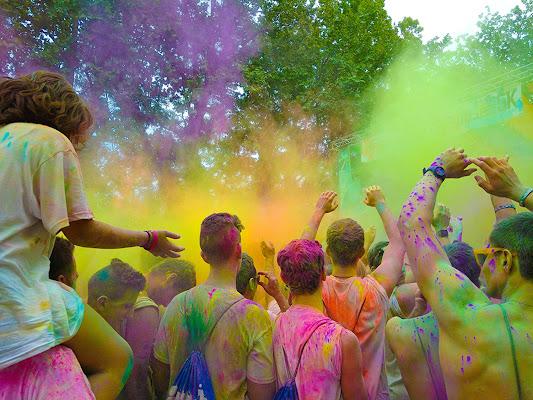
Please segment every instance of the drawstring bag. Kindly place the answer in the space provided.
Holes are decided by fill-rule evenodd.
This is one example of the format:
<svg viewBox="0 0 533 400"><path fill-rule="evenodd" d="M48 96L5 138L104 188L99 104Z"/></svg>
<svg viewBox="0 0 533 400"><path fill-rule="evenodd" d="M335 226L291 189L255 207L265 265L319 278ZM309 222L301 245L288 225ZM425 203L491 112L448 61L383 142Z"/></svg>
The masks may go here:
<svg viewBox="0 0 533 400"><path fill-rule="evenodd" d="M206 361L202 354L209 338L213 332L216 326L224 314L236 304L245 298L240 298L231 304L218 318L203 343L199 350L193 350L180 370L171 387L167 396L167 400L216 400ZM189 324L188 322L187 313L185 313L187 324L187 328L190 334Z"/></svg>
<svg viewBox="0 0 533 400"><path fill-rule="evenodd" d="M293 374L290 374L290 368L285 351L282 344L283 351L284 355L285 363L290 375L290 379L282 386L278 389L275 396L273 400L299 400L297 388L295 380L300 364L303 352L307 343L311 337L319 327L330 322L331 321L323 321L315 327L310 335L303 345L299 355L298 362L295 370Z"/></svg>

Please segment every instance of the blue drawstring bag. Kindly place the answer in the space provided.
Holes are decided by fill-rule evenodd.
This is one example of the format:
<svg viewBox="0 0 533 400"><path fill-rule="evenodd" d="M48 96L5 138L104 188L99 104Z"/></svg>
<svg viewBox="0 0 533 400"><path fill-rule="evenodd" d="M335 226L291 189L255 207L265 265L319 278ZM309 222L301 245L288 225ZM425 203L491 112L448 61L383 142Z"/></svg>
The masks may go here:
<svg viewBox="0 0 533 400"><path fill-rule="evenodd" d="M295 380L300 364L303 352L307 343L311 337L319 327L330 322L331 321L324 321L315 326L313 330L305 342L300 352L297 365L294 373L291 375L289 380L282 386L278 389L273 400L299 400L298 392ZM285 361L286 367L290 374L290 369L285 350L282 345Z"/></svg>
<svg viewBox="0 0 533 400"><path fill-rule="evenodd" d="M193 350L180 370L171 387L167 396L167 400L216 400L206 361L203 355L204 349L207 342L221 318L229 309L245 298L240 298L234 302L219 316L205 339L203 344L199 350ZM188 319L186 313L187 328L190 334Z"/></svg>

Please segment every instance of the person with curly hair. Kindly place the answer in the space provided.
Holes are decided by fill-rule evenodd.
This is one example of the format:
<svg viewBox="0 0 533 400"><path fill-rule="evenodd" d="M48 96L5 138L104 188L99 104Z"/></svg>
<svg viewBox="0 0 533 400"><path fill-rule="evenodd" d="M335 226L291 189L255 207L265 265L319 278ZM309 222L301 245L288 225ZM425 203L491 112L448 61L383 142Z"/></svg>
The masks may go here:
<svg viewBox="0 0 533 400"><path fill-rule="evenodd" d="M278 388L295 378L299 398L320 400L347 399L369 399L362 373L362 358L359 342L354 333L346 329L323 314L322 290L326 275L324 264L324 254L319 242L303 239L292 241L278 253L277 262L281 269L281 278L290 288L293 298L293 305L275 320L273 332L274 357L277 371Z"/></svg>
<svg viewBox="0 0 533 400"><path fill-rule="evenodd" d="M52 355L56 345L63 344L72 350L87 374L91 389L98 400L115 399L128 377L132 361L131 350L127 344L92 307L84 305L80 297L68 286L49 279L50 257L56 236L60 231L76 246L99 248L118 248L142 246L156 256L177 257L183 249L170 242L167 238L180 238L176 234L165 231L136 231L117 228L95 220L88 203L75 146L78 147L86 141L93 118L90 111L64 77L55 73L40 71L28 75L0 80L0 185L3 189L0 193L0 378L4 398L19 399L30 393L60 380L46 378L47 368L61 374L60 369L53 370L57 364L39 361L40 354ZM93 398L91 393L74 393L72 387L55 387L53 397L44 394L39 398ZM29 370L37 365L43 368Z"/></svg>

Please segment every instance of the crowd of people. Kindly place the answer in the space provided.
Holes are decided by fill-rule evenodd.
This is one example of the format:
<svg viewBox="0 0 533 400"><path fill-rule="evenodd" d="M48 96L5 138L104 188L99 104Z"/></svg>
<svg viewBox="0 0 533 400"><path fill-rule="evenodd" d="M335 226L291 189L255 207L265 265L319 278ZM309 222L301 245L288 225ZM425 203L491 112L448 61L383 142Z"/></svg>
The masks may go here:
<svg viewBox="0 0 533 400"><path fill-rule="evenodd" d="M210 266L208 280L197 285L194 264L178 258L184 249L173 242L181 236L165 230L132 231L97 222L88 204L76 149L87 140L93 116L69 83L60 75L40 71L33 74L0 80L0 184L4 190L0 191L0 400L83 399L174 399L263 400L296 398L314 400L533 399L533 213L533 190L522 183L506 158L466 156L463 149L450 148L441 153L423 173L397 217L389 208L380 186L366 188L364 204L377 210L388 240L374 243L376 228L363 229L353 218L336 219L328 228L325 248L314 239L325 214L334 212L338 205L335 191L322 192L300 238L291 241L277 253L272 243L261 242L263 271L241 247L242 222L235 214L215 213L202 220L199 240L202 259ZM496 222L484 248L476 250L462 240L462 224L445 205L436 203L437 193L446 180L471 176L478 168L485 176L475 175L478 186L491 196ZM87 300L76 294L77 271L74 246L114 249L139 246L164 260L144 274L116 257L89 279ZM265 292L265 301L254 302L259 285ZM529 210L518 214L514 202Z"/></svg>

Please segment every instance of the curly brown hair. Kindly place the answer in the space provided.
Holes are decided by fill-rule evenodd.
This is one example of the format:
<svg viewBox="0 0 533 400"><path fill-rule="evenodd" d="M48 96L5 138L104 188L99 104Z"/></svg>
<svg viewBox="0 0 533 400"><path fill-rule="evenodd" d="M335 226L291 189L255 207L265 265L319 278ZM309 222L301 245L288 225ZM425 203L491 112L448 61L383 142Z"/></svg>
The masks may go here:
<svg viewBox="0 0 533 400"><path fill-rule="evenodd" d="M364 231L360 225L355 221L347 217L346 219L338 220L331 224L327 231L327 247L333 263L340 267L347 267L353 265L363 255L364 245Z"/></svg>
<svg viewBox="0 0 533 400"><path fill-rule="evenodd" d="M66 136L75 147L84 138L87 130L93 124L93 117L90 111L69 83L63 76L52 72L38 71L37 72L16 78L5 77L0 83L0 125L22 122L41 124L56 129Z"/></svg>
<svg viewBox="0 0 533 400"><path fill-rule="evenodd" d="M135 291L140 291L144 289L146 284L146 280L143 274L119 259L115 258L111 260L111 264L99 270L89 279L88 286L88 300L89 304L93 305L99 297L105 295L111 300L117 300L123 297L127 289Z"/></svg>

